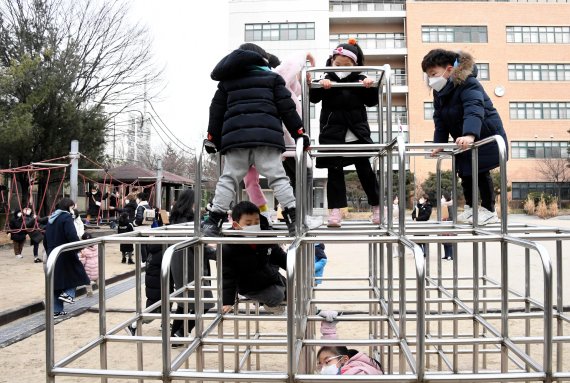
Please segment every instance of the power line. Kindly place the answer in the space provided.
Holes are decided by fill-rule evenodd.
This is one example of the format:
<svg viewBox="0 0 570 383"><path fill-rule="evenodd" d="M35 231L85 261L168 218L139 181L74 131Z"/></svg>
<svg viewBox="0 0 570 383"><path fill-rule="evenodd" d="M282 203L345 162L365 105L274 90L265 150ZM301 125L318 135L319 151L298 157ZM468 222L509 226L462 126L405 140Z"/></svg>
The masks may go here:
<svg viewBox="0 0 570 383"><path fill-rule="evenodd" d="M152 110L164 127L176 141L190 150L194 151L195 149L188 146L189 145L184 144L182 140L181 140L169 129L155 109L151 101L150 100L146 100L150 106Z"/></svg>
<svg viewBox="0 0 570 383"><path fill-rule="evenodd" d="M151 116L152 120L156 122L158 127L162 132L170 141L170 142L180 150L188 154L195 155L195 151L192 149L187 148L180 146L178 142L170 137L168 135L156 120L154 116L152 114L148 113ZM158 133L154 124L151 123L151 125L155 130Z"/></svg>

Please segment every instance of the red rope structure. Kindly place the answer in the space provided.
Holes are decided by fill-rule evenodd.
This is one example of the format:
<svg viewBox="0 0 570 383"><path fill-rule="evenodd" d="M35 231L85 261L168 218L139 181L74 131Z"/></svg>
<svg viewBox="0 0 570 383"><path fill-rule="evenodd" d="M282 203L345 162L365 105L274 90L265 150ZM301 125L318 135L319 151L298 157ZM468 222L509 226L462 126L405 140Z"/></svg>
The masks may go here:
<svg viewBox="0 0 570 383"><path fill-rule="evenodd" d="M37 163L8 169L0 169L0 174L3 174L8 180L9 185L7 197L3 189L0 193L0 199L4 208L4 214L6 218L4 230L9 230L10 213L13 207L11 202L16 196L17 205L17 209L21 212L25 209L29 208L34 221L33 227L26 227L26 218L22 219L22 223L19 229L11 229L12 233L24 230L39 230L38 215L43 209L46 202L46 198L50 183L53 182L52 177L55 170L63 170L62 175L57 189L56 196L60 193L66 176L68 165L54 166L44 165L57 160L67 159L67 155L53 159L42 161ZM37 178L38 172L47 172L45 185L37 207L33 193ZM26 201L22 201L22 192L18 178L22 173L27 180L28 197ZM55 208L56 198L54 198L48 213L51 214Z"/></svg>

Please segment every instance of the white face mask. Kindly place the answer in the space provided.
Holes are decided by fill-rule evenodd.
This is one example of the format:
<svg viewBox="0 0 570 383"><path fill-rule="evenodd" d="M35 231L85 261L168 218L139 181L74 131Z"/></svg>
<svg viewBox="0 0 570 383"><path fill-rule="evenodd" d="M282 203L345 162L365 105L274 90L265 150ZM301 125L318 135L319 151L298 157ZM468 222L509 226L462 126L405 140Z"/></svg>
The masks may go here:
<svg viewBox="0 0 570 383"><path fill-rule="evenodd" d="M69 212L70 210L71 215L75 217L74 212L74 207L70 207Z"/></svg>
<svg viewBox="0 0 570 383"><path fill-rule="evenodd" d="M335 73L341 80L349 76L352 72L335 72Z"/></svg>
<svg viewBox="0 0 570 383"><path fill-rule="evenodd" d="M428 85L434 90L438 92L442 90L445 86L447 83L448 79L444 78L442 73L442 75L441 76L429 77L428 80Z"/></svg>
<svg viewBox="0 0 570 383"><path fill-rule="evenodd" d="M250 225L242 227L243 232L244 231L247 231L252 232L261 231L260 223L256 225Z"/></svg>
<svg viewBox="0 0 570 383"><path fill-rule="evenodd" d="M138 204L142 201L141 200L137 198L136 201L137 205Z"/></svg>
<svg viewBox="0 0 570 383"><path fill-rule="evenodd" d="M332 365L323 366L319 373L322 375L338 375L340 371L340 368L337 367L336 364L332 364Z"/></svg>
<svg viewBox="0 0 570 383"><path fill-rule="evenodd" d="M425 203L425 199L420 199L419 202L420 204L424 204Z"/></svg>
<svg viewBox="0 0 570 383"><path fill-rule="evenodd" d="M441 201L443 203L447 202L444 196L443 198L442 196Z"/></svg>

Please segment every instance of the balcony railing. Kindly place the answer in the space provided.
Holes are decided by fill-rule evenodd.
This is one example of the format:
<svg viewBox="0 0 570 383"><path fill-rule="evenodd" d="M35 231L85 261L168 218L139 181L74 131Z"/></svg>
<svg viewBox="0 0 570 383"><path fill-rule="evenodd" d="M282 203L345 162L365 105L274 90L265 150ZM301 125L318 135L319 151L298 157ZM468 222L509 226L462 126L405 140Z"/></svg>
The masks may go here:
<svg viewBox="0 0 570 383"><path fill-rule="evenodd" d="M396 0L392 1L387 0L383 1L344 1L339 0L335 1L329 1L329 8L331 12L360 12L383 11L405 11L405 1L401 1Z"/></svg>
<svg viewBox="0 0 570 383"><path fill-rule="evenodd" d="M392 110L392 125L408 125L408 116L407 111L396 111ZM372 108L367 108L367 118L370 123L376 123L378 119L378 110L374 107L370 107ZM386 126L386 121L385 116L383 122ZM384 111L384 117L386 112Z"/></svg>
<svg viewBox="0 0 570 383"><path fill-rule="evenodd" d="M370 49L391 49L406 48L406 41L404 33L358 33L356 34L346 34L330 35L330 41L331 49L335 48L338 44L347 42L350 37L355 38L360 46L363 50Z"/></svg>

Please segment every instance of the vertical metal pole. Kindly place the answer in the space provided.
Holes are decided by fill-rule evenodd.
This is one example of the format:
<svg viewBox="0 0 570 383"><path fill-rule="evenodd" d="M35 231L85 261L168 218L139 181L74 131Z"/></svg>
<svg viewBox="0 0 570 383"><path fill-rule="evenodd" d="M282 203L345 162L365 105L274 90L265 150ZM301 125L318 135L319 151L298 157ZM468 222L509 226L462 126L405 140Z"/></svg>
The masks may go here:
<svg viewBox="0 0 570 383"><path fill-rule="evenodd" d="M557 239L556 244L556 253L557 287L557 336L563 336L563 328L564 323L561 317L564 311L563 304L563 276L562 241ZM563 365L563 360L565 360L563 356L563 343L558 341L557 346L557 371L562 371Z"/></svg>
<svg viewBox="0 0 570 383"><path fill-rule="evenodd" d="M479 320L476 318L479 314L479 243L473 241L473 338L479 338ZM476 342L473 345L473 373L476 374L479 372L479 346Z"/></svg>
<svg viewBox="0 0 570 383"><path fill-rule="evenodd" d="M530 273L530 249L525 247L524 275L525 273L525 313L530 313L531 304L530 303L531 286ZM530 318L526 315L525 322L525 336L529 338L531 327ZM527 355L530 355L530 344L527 343L525 346L525 351ZM526 371L530 373L530 366L526 362Z"/></svg>
<svg viewBox="0 0 570 383"><path fill-rule="evenodd" d="M484 300L482 310L483 310L483 314L487 314L487 300L486 302L487 294L487 288L486 290L487 282L487 243L482 241L482 267L481 274L483 289L483 296ZM482 369L485 370L487 369L487 354L485 351L482 356L483 356L482 365ZM487 332L486 326L483 326L483 331L482 336L485 337ZM483 349L487 349L487 345L483 345Z"/></svg>
<svg viewBox="0 0 570 383"><path fill-rule="evenodd" d="M195 248L194 255L194 287L195 291L194 295L195 301L195 330L196 338L200 338L200 343L196 350L197 355L196 368L199 372L203 371L204 365L204 357L202 341L203 333L204 329L203 320L204 305L203 298L203 264L204 260L203 247L199 246ZM166 329L168 329L168 323L165 323Z"/></svg>
<svg viewBox="0 0 570 383"><path fill-rule="evenodd" d="M46 335L46 383L55 383L55 377L52 372L55 363L54 336L54 289L53 274L54 276L55 263L48 258L46 265L45 283L46 299L45 317ZM52 257L56 255L53 253Z"/></svg>
<svg viewBox="0 0 570 383"><path fill-rule="evenodd" d="M106 336L106 286L104 274L105 268L105 247L103 242L98 243L98 256L99 278L98 284L99 288L99 335L102 337ZM107 369L107 361L108 357L107 342L103 341L100 345L99 349L100 355L100 367L103 371ZM105 383L109 380L102 377L100 382Z"/></svg>
<svg viewBox="0 0 570 383"><path fill-rule="evenodd" d="M202 190L202 165L203 167L202 159L204 155L204 144L201 148L197 153L195 177L195 182L194 189L195 193L194 198L195 198L194 205L194 232L196 236L199 236L201 232L200 227L201 220Z"/></svg>
<svg viewBox="0 0 570 383"><path fill-rule="evenodd" d="M501 313L502 311L501 320L501 335L504 339L508 338L509 330L508 324L509 312L508 297L509 293L508 288L508 245L505 240L501 240ZM508 348L503 341L501 344L501 372L504 373L508 372L508 365L509 361L508 352ZM547 309L545 305L545 310Z"/></svg>
<svg viewBox="0 0 570 383"><path fill-rule="evenodd" d="M142 256L141 252L143 244L137 243L135 246L135 296L136 324L136 335L141 337L142 333L142 321L140 316L142 312ZM140 340L136 342L137 354L137 368L140 372L144 369L143 352L143 344ZM143 382L140 379L139 382Z"/></svg>
<svg viewBox="0 0 570 383"><path fill-rule="evenodd" d="M156 193L155 208L161 209L162 207L162 182L163 174L162 159L158 159L157 162L157 168L156 189Z"/></svg>
<svg viewBox="0 0 570 383"><path fill-rule="evenodd" d="M71 146L69 155L70 161L70 197L73 201L77 203L78 193L78 164L80 155L79 152L79 140L71 140Z"/></svg>
<svg viewBox="0 0 570 383"><path fill-rule="evenodd" d="M306 165L304 165L305 154L303 148L303 142L300 137L296 142L296 151L295 155L296 165L296 200L301 202L296 207L295 228L296 232L296 236L300 236L303 231L303 226L305 219L305 208L303 205L302 201L304 201L304 190L306 175Z"/></svg>
<svg viewBox="0 0 570 383"><path fill-rule="evenodd" d="M406 260L404 255L405 251L403 243L399 242L399 251L400 255L399 259L399 292L400 304L399 308L400 314L400 339L405 340L407 335L406 330L407 327L406 314ZM399 204L405 201L400 201L402 195L405 190L405 142L402 136L397 137L399 168ZM401 374L405 373L405 366L406 360L403 350L399 351L399 369ZM400 223L398 233L398 239L401 241L405 233L404 219L400 219ZM404 209L400 209L399 216L403 218ZM418 357L421 357L420 346L418 344ZM424 362L418 360L418 366L423 365ZM391 202L388 211L392 211ZM418 303L418 305L423 305L424 301ZM388 213L389 218L393 214ZM426 283L422 279L421 284ZM393 173L390 174L389 181ZM391 149L389 153L391 158ZM389 126L391 129L391 122Z"/></svg>
<svg viewBox="0 0 570 383"><path fill-rule="evenodd" d="M507 182L507 153L506 144L504 140L501 136L497 135L495 137L499 151L500 167L500 179L501 187L500 185L501 194L500 192L501 215L501 233L504 235L508 234L508 213Z"/></svg>

